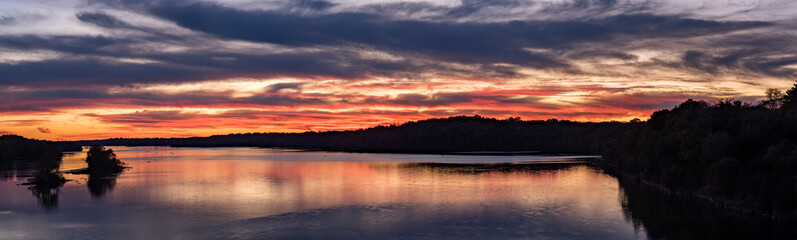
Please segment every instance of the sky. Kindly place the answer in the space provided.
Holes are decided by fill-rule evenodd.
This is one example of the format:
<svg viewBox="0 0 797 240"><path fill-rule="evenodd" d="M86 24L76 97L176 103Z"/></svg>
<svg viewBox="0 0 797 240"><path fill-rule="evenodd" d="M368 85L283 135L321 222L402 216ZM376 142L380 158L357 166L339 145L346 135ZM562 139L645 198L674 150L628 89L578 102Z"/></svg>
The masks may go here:
<svg viewBox="0 0 797 240"><path fill-rule="evenodd" d="M207 0L157 0L147 1L125 0L0 0L0 134L15 134L38 139L71 140L123 137L180 137L253 132L293 132L355 129L432 118L471 114L497 118L520 117L525 120L564 119L579 121L626 121L634 118L647 119L653 111L674 106L687 99L712 100L730 98L756 103L768 88L789 89L797 78L797 0L722 0L710 1L676 0L560 0L538 1L496 0L427 1L303 0Z"/></svg>

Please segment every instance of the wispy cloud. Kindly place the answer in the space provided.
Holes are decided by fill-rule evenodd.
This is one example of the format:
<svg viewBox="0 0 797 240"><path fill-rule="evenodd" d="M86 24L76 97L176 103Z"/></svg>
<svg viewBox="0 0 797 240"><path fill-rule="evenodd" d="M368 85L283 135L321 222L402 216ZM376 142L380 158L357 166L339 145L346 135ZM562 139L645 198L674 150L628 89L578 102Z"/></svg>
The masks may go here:
<svg viewBox="0 0 797 240"><path fill-rule="evenodd" d="M659 108L670 107L687 98L735 97L754 101L766 88L790 86L797 73L797 47L793 43L797 6L791 1L773 1L766 4L731 0L706 2L676 1L571 0L559 1L367 1L137 1L71 0L52 5L37 1L0 3L0 86L1 113L0 125L22 133L46 134L20 121L59 116L38 126L55 130L55 122L70 118L103 123L119 132L156 126L173 129L180 124L233 119L220 126L207 127L221 132L248 129L272 130L333 129L365 127L381 123L460 114L589 120L627 119L642 117ZM220 88L224 83L236 83L234 88ZM203 109L194 113L179 108ZM244 79L255 84L236 84ZM251 115L237 118L231 113ZM173 91L188 86L193 90Z"/></svg>

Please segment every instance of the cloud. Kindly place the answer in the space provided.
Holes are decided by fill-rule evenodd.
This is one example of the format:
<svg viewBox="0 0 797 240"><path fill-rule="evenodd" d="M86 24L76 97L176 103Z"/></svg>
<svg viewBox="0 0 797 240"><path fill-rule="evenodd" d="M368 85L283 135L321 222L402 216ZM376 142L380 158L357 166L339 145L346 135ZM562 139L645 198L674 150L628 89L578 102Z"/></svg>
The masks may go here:
<svg viewBox="0 0 797 240"><path fill-rule="evenodd" d="M22 2L7 5L13 14L0 16L0 52L0 112L5 114L0 126L20 133L52 122L22 123L18 119L38 119L40 115L98 119L122 132L137 128L160 134L156 127L170 128L187 135L185 127L194 123L205 129L254 128L299 130L359 128L383 123L462 114L501 117L595 119L624 119L642 117L659 108L671 107L686 98L734 97L753 100L767 88L789 86L797 75L797 46L793 45L795 21L769 6L730 6L662 1L573 0L552 2L507 0L467 0L451 3L427 1L366 3L355 1L327 1L317 0L252 2L204 0L172 1L91 0L86 5L46 9L54 14L27 14L37 7ZM246 81L235 88L216 89L212 83ZM795 5L784 1L774 5L784 9Z"/></svg>
<svg viewBox="0 0 797 240"><path fill-rule="evenodd" d="M8 46L17 45L18 49L32 50L37 49L57 50L74 54L89 54L89 57L67 58L17 63L0 63L0 85L37 85L42 84L65 85L88 84L119 85L132 83L181 82L243 77L268 78L285 76L315 78L326 78L361 79L371 77L417 77L427 74L478 77L512 76L518 74L512 70L501 66L476 64L478 69L462 69L454 68L443 63L420 59L396 60L364 59L360 53L346 50L335 50L308 52L293 52L269 54L230 53L220 52L205 52L201 51L181 53L163 54L158 53L138 55L134 53L116 52L104 53L97 50L113 44L108 44L104 38L85 38L69 37L67 41L62 38L51 38L54 42L32 37L4 41L0 37L0 46ZM144 62L140 62L92 57L98 55L107 55L111 57L127 56L128 58L150 60ZM86 42L73 47L63 42ZM37 47L30 46L38 43Z"/></svg>
<svg viewBox="0 0 797 240"><path fill-rule="evenodd" d="M301 86L305 83L294 82L290 82L288 83L278 83L270 85L265 88L265 92L270 93L275 93L286 90L291 91L297 91L295 92L301 91Z"/></svg>
<svg viewBox="0 0 797 240"><path fill-rule="evenodd" d="M291 1L292 5L293 3L295 8L303 8L315 10L325 10L337 5L337 4L326 1L320 0L300 0L296 1Z"/></svg>
<svg viewBox="0 0 797 240"><path fill-rule="evenodd" d="M397 20L388 18L395 9L381 5L387 12L380 15L370 12L344 12L304 15L275 11L253 10L249 11L208 3L178 4L167 3L151 5L146 9L152 14L187 28L224 38L284 45L288 47L315 47L368 46L402 56L411 56L415 59L430 58L438 61L476 64L495 67L491 64L510 64L515 65L504 69L511 75L516 75L517 67L528 67L540 69L558 69L568 72L581 72L572 62L591 57L607 57L633 61L638 57L618 49L578 49L587 44L604 44L611 46L646 39L675 40L705 36L716 36L746 30L771 27L772 23L760 21L720 21L693 19L676 15L658 15L639 13L602 16L577 20L536 20L495 22L459 21ZM556 6L570 8L597 7L605 8L614 5L615 1L577 1L572 4ZM484 8L500 5L515 5L520 3L512 1L494 3L468 1L449 12L456 12L458 8ZM762 69L758 73L783 75L783 73ZM728 46L735 48L757 46L752 43L738 46ZM421 3L412 6L418 8L433 6ZM357 58L346 58L340 60L357 62ZM576 58L563 58L561 52L575 52L563 55ZM544 51L527 51L523 49L544 49ZM370 64L378 69L383 67L377 64ZM387 68L391 73L401 71ZM399 4L394 8L408 7Z"/></svg>
<svg viewBox="0 0 797 240"><path fill-rule="evenodd" d="M41 133L47 134L51 133L51 130L49 128L41 127L37 127L37 131Z"/></svg>
<svg viewBox="0 0 797 240"><path fill-rule="evenodd" d="M98 12L94 13L86 12L82 12L84 13L79 13L75 16L81 21L93 24L101 27L112 28L130 28L133 27L129 24L120 20L113 16L103 13Z"/></svg>
<svg viewBox="0 0 797 240"><path fill-rule="evenodd" d="M45 120L25 119L23 120L4 120L0 121L0 124L8 126L20 126L27 127L45 122Z"/></svg>
<svg viewBox="0 0 797 240"><path fill-rule="evenodd" d="M517 21L497 23L463 23L412 21L390 21L376 15L359 13L340 13L306 16L286 14L272 11L244 11L213 4L196 3L191 5L177 4L165 4L152 7L149 11L162 18L173 21L180 26L225 38L264 42L298 47L305 46L363 44L398 52L415 52L446 61L504 63L522 64L539 68L562 67L568 65L546 55L522 51L522 48L564 48L575 42L608 40L613 34L623 34L644 32L656 32L658 36L678 34L692 34L697 31L720 32L762 26L763 23L750 22L724 23L646 15L620 16L588 22L568 21L563 22L527 21Z"/></svg>
<svg viewBox="0 0 797 240"><path fill-rule="evenodd" d="M0 63L0 85L32 85L37 83L98 84L120 84L158 82L179 82L242 77L264 78L286 76L321 78L363 79L377 77L406 78L426 78L432 76L491 78L501 79L523 77L522 69L529 68L580 74L597 74L582 68L578 62L602 58L635 61L640 58L628 50L607 48L645 39L678 39L720 35L746 30L770 27L772 23L756 21L719 21L692 19L677 15L621 14L574 20L520 20L496 22L391 19L390 15L407 4L367 5L363 9L382 5L388 12L323 12L310 14L278 8L274 10L246 10L210 3L154 2L123 6L150 14L203 34L178 35L153 28L135 25L104 12L82 12L75 15L80 21L107 28L122 28L142 31L147 35L60 36L14 35L0 36L0 47L25 51L47 50L67 55L60 58L40 61ZM792 76L794 71L780 68L790 64L790 59L747 58L737 64L754 73L784 77ZM513 1L465 1L461 6L446 8L426 3L408 4L417 7L440 8L455 12L468 8L483 10L500 6L509 7L524 3ZM286 50L266 53L252 49L228 49L224 46L226 41L241 41L279 45ZM554 6L561 8L603 8L617 5L615 1L576 1ZM402 60L365 58L362 49L373 49L384 54L391 54ZM318 4L323 10L333 7L332 3L304 1L292 3L295 8L312 8ZM195 48L190 51L163 51L155 46L178 47L208 45L222 46L218 48ZM737 44L726 48L745 49L758 44L736 40ZM716 67L693 67L693 69L714 72ZM584 49L588 45L608 47ZM684 60L684 66L695 65ZM749 54L764 54L750 50Z"/></svg>
<svg viewBox="0 0 797 240"><path fill-rule="evenodd" d="M77 54L102 54L101 50L115 44L127 44L132 42L129 40L116 39L100 36L40 36L28 35L18 36L0 35L0 47L22 50L51 50L61 52Z"/></svg>
<svg viewBox="0 0 797 240"><path fill-rule="evenodd" d="M15 23L16 21L17 20L13 17L7 16L0 16L0 25L10 25Z"/></svg>
<svg viewBox="0 0 797 240"><path fill-rule="evenodd" d="M297 15L263 10L247 11L209 3L175 4L164 3L152 6L149 10L152 14L174 22L184 27L217 35L223 37L290 45L302 45L358 43L398 48L404 50L410 49L466 52L475 51L474 47L486 47L492 49L563 45L571 42L598 40L614 34L644 34L648 36L669 37L691 34L712 34L771 25L765 22L747 21L725 22L693 19L676 16L663 16L647 14L619 15L585 20L545 21L536 20L499 22L458 22L407 20L391 20L375 14L347 12L312 15ZM454 44L447 47L443 44ZM471 5L465 4L463 8Z"/></svg>
<svg viewBox="0 0 797 240"><path fill-rule="evenodd" d="M143 111L137 111L133 113L127 114L104 115L92 114L85 114L86 116L95 117L101 117L101 116L105 119L113 119L114 122L119 123L127 123L150 124L162 122L167 121L173 121L190 119L197 114L188 113L188 114L183 113L180 111L173 110L167 111L153 111L145 110Z"/></svg>
<svg viewBox="0 0 797 240"><path fill-rule="evenodd" d="M429 95L419 94L401 94L394 97L374 97L363 100L363 102L371 104L383 104L387 105L436 107L437 106L455 106L465 104L482 104L486 105L503 104L509 105L514 104L536 104L540 97L532 96L518 97L511 93L505 93L501 91L491 91L489 92L460 92L438 93Z"/></svg>
<svg viewBox="0 0 797 240"><path fill-rule="evenodd" d="M16 64L0 64L0 71L5 72L0 78L0 85L34 85L46 84L53 87L64 86L103 84L121 84L135 82L162 82L186 80L203 73L211 77L215 70L168 64L148 64L114 63L95 59L79 60L58 59L35 62L28 62Z"/></svg>

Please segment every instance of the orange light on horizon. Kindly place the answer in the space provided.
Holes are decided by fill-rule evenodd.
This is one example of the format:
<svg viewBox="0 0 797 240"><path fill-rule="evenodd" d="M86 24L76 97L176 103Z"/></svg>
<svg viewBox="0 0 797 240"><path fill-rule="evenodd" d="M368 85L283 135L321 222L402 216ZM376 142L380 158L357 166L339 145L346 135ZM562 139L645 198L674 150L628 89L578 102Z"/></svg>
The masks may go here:
<svg viewBox="0 0 797 240"><path fill-rule="evenodd" d="M387 124L399 124L410 121L464 115L503 119L516 116L526 120L560 119L585 122L626 121L636 118L647 119L653 111L674 106L688 98L705 99L724 97L733 92L714 90L741 87L732 83L725 83L722 89L703 82L688 84L666 78L646 82L634 81L625 78L561 76L548 72L533 71L539 79L510 79L498 80L457 78L348 80L340 79L317 80L297 78L283 78L263 79L245 78L168 84L140 84L124 87L97 89L103 99L80 98L19 100L10 104L19 105L18 110L4 112L0 117L0 134L15 134L33 138L51 140L78 140L111 138L186 137L255 132L291 132L353 130ZM35 91L27 88L15 88L1 91ZM754 94L758 89L748 88L743 93Z"/></svg>

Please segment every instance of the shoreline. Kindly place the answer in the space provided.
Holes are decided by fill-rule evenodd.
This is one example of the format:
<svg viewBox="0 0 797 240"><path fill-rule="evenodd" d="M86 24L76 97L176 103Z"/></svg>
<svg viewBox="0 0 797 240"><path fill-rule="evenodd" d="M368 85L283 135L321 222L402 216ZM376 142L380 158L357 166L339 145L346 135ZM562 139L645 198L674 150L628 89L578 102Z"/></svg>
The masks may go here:
<svg viewBox="0 0 797 240"><path fill-rule="evenodd" d="M770 212L764 212L746 207L741 206L747 204L755 204L753 203L745 203L702 194L696 192L683 190L673 189L660 184L644 180L636 174L622 172L617 165L603 161L593 161L589 164L604 171L605 173L615 177L620 181L629 184L637 184L646 188L655 190L664 194L678 197L684 199L695 200L697 204L703 203L708 204L723 212L735 217L754 218L764 217L771 220L776 223L787 224L797 223L797 211L789 214Z"/></svg>

